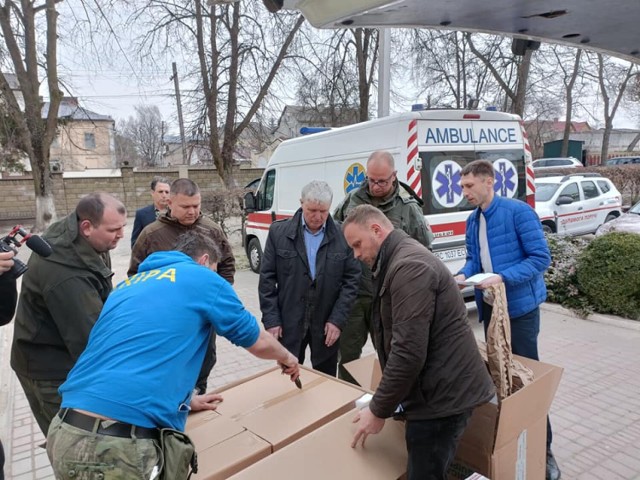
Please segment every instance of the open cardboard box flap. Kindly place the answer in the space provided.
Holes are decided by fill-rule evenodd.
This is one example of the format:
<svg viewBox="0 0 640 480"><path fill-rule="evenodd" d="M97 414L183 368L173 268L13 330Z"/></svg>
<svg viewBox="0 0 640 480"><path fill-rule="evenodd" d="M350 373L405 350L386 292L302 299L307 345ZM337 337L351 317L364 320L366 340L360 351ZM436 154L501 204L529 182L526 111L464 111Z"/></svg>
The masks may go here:
<svg viewBox="0 0 640 480"><path fill-rule="evenodd" d="M505 444L511 441L533 421L547 416L560 381L562 374L562 369L556 366L514 355L514 357L524 365L532 370L534 374L534 379L532 383L504 399L501 404L495 439L495 450L502 448Z"/></svg>
<svg viewBox="0 0 640 480"><path fill-rule="evenodd" d="M476 408L468 426L461 439L456 455L456 461L494 480L510 480L514 478L526 478L530 480L544 479L546 451L546 419L562 375L563 368L517 356L513 356L534 372L534 381L512 395L504 399L499 410L497 403L488 403ZM362 386L373 391L379 383L381 376L380 366L375 355L370 355L348 363L344 366Z"/></svg>
<svg viewBox="0 0 640 480"><path fill-rule="evenodd" d="M371 354L345 364L344 365L345 368L362 387L370 391L375 391L381 380L382 376L381 368L376 354Z"/></svg>

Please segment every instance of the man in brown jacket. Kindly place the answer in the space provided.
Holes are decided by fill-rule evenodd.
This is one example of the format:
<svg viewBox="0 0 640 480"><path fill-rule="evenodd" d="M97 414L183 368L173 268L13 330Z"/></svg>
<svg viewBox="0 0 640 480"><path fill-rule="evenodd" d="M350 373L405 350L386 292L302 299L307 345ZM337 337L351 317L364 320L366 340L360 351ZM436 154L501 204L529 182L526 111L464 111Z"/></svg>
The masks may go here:
<svg viewBox="0 0 640 480"><path fill-rule="evenodd" d="M222 259L218 262L217 273L231 284L234 284L235 262L231 247L226 236L220 226L201 213L201 196L198 185L190 179L182 178L174 181L170 188L170 197L168 201L168 211L142 230L132 250L128 276L135 275L141 262L154 252L171 250L182 233L194 230L200 231L214 240L220 249ZM205 355L205 359L195 387L200 395L206 392L208 377L216 362L215 337L213 330L210 343Z"/></svg>
<svg viewBox="0 0 640 480"><path fill-rule="evenodd" d="M355 256L372 268L374 292L372 310L374 338L383 373L380 383L368 407L361 410L354 419L359 425L352 442L354 448L360 440L363 446L367 435L381 432L386 418L397 416L406 419L406 441L408 453L408 480L446 479L446 472L454 457L457 445L475 407L491 400L494 395L494 386L479 353L474 335L467 321L466 307L455 281L445 265L423 246L400 230L395 230L391 222L375 207L363 205L352 210L343 225L344 235Z"/></svg>

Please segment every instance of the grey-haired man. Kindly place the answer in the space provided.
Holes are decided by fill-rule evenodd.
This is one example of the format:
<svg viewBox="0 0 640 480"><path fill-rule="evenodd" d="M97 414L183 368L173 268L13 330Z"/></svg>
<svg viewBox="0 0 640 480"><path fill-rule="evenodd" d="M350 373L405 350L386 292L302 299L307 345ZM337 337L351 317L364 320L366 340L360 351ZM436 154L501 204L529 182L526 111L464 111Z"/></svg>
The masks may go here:
<svg viewBox="0 0 640 480"><path fill-rule="evenodd" d="M301 207L292 218L275 222L270 228L262 261L259 284L259 299L265 328L279 340L303 364L307 345L311 347L311 360L313 368L332 376L336 375L340 334L344 328L357 294L361 271L359 263L354 257L341 231L329 214L333 193L326 182L313 181L302 188Z"/></svg>

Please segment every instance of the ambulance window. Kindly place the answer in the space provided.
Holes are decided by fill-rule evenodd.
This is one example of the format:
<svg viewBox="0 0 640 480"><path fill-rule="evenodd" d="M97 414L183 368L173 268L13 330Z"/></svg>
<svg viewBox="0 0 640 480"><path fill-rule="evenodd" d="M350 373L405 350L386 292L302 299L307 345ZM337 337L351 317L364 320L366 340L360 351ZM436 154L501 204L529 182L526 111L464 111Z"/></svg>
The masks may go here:
<svg viewBox="0 0 640 480"><path fill-rule="evenodd" d="M594 182L590 181L583 181L581 183L585 198L585 199L589 199L598 197L600 195L598 191Z"/></svg>
<svg viewBox="0 0 640 480"><path fill-rule="evenodd" d="M574 202L576 202L580 200L580 196L578 188L577 183L571 183L562 190L559 196L568 196L572 198ZM538 196L536 191L536 201Z"/></svg>
<svg viewBox="0 0 640 480"><path fill-rule="evenodd" d="M474 151L458 151L454 152L419 152L422 160L421 182L422 186L423 210L424 214L433 214L454 212L462 210L470 210L474 208L463 198L460 184L459 171L470 162L476 159Z"/></svg>
<svg viewBox="0 0 640 480"><path fill-rule="evenodd" d="M491 161L496 171L496 177L500 177L500 182L496 182L496 194L525 200L526 196L524 153L523 149L505 149L501 150L435 151L418 153L422 160L421 180L422 184L423 211L426 215L471 210L476 207L469 204L463 196L460 184L460 170L472 161L481 159Z"/></svg>
<svg viewBox="0 0 640 480"><path fill-rule="evenodd" d="M607 182L603 180L599 180L597 183L603 193L606 193L610 191L610 187L608 183Z"/></svg>
<svg viewBox="0 0 640 480"><path fill-rule="evenodd" d="M265 181L260 184L260 189L258 193L258 210L267 210L271 208L273 204L276 170L271 170L266 173Z"/></svg>
<svg viewBox="0 0 640 480"><path fill-rule="evenodd" d="M476 158L492 162L496 175L495 189L497 195L526 201L526 183L525 179L526 175L524 153L524 149L508 149L504 150L480 150L476 151Z"/></svg>

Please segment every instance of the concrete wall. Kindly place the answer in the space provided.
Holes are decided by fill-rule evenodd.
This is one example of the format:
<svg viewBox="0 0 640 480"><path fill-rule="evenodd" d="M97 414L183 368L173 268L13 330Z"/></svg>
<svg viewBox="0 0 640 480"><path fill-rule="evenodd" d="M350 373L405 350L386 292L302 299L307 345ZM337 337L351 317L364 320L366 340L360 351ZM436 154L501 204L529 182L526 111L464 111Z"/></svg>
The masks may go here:
<svg viewBox="0 0 640 480"><path fill-rule="evenodd" d="M151 203L150 184L154 176L163 176L173 180L180 178L190 178L198 184L203 194L223 189L221 180L216 170L210 167L191 167L182 166L174 168L150 169L121 167L122 176L108 177L64 178L62 173L53 173L55 204L58 218L72 212L80 198L89 193L100 191L110 193L124 202L130 216L134 214L135 210ZM0 180L0 221L27 220L35 218L35 199L33 179L29 177L5 177ZM263 169L251 168L240 168L233 173L239 188L262 175Z"/></svg>

